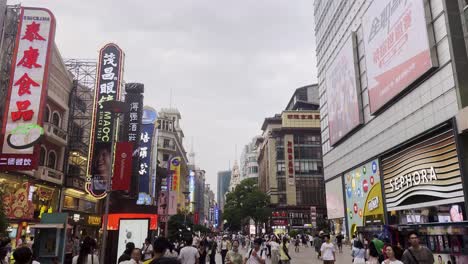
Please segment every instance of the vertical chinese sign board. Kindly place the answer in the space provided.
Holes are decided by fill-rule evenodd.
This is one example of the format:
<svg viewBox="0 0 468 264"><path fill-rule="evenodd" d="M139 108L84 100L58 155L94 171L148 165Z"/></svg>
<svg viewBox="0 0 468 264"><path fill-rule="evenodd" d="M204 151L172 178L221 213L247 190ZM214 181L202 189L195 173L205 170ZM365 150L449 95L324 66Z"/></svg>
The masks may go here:
<svg viewBox="0 0 468 264"><path fill-rule="evenodd" d="M86 191L91 195L98 199L104 198L108 191L112 173L112 147L115 128L115 122L111 111L104 109L102 103L108 101L119 100L122 74L122 68L124 55L121 49L115 44L110 43L106 45L100 50L94 101L93 120L91 133L90 148L88 162L88 168L86 186Z"/></svg>
<svg viewBox="0 0 468 264"><path fill-rule="evenodd" d="M140 166L138 171L139 179L139 193L149 194L150 178L151 154L151 150L154 131L155 125L153 124L142 124L142 130L140 140L140 152L139 150Z"/></svg>
<svg viewBox="0 0 468 264"><path fill-rule="evenodd" d="M0 168L4 170L29 170L36 169L38 165L38 153L39 147L37 143L43 133L43 111L47 95L49 68L55 32L55 18L48 9L23 7L21 11L15 48L12 58L11 76L6 100L2 131L0 162Z"/></svg>
<svg viewBox="0 0 468 264"><path fill-rule="evenodd" d="M133 172L138 172L140 164L139 159L139 152L137 151L139 147L141 129L141 125L143 108L143 99L144 85L140 83L127 83L125 87L126 92L125 101L129 106L129 112L125 114L124 121L125 125L123 131L124 137L123 141L125 141L133 143ZM132 174L131 177L131 182L130 191L133 193L137 193L138 190L139 180L138 174L135 174L135 178ZM126 191L130 190L127 186Z"/></svg>

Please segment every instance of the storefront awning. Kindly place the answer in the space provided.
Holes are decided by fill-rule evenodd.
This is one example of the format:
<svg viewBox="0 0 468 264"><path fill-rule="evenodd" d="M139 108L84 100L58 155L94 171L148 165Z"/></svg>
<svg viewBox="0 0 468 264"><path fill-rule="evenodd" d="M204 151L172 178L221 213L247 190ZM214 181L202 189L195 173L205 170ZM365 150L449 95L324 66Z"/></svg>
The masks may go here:
<svg viewBox="0 0 468 264"><path fill-rule="evenodd" d="M52 228L58 229L62 229L64 228L64 224L34 224L36 225L32 225L31 228L42 229L54 229Z"/></svg>

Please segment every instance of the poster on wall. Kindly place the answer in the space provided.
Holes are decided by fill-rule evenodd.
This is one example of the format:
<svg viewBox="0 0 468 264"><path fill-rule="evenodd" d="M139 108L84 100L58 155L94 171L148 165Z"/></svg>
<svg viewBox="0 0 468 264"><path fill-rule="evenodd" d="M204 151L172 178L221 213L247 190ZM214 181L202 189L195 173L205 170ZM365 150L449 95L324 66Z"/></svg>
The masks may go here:
<svg viewBox="0 0 468 264"><path fill-rule="evenodd" d="M6 170L30 170L37 169L39 144L34 144L39 141L44 131L42 127L49 76L49 68L55 32L55 19L52 13L47 9L22 7L19 18L18 31L15 48L12 57L10 82L8 88L4 108L0 157L0 168Z"/></svg>
<svg viewBox="0 0 468 264"><path fill-rule="evenodd" d="M328 219L339 219L344 218L344 206L343 191L342 176L337 178L330 181L326 182L325 186L326 190L327 214Z"/></svg>
<svg viewBox="0 0 468 264"><path fill-rule="evenodd" d="M427 29L426 14L423 0L407 1L378 0L372 2L363 18L364 43L366 54L365 58L367 73L370 110L373 114L381 108L430 69L437 66L436 56L432 56L431 51L430 34Z"/></svg>
<svg viewBox="0 0 468 264"><path fill-rule="evenodd" d="M126 250L126 243L133 242L137 248L144 244L145 240L148 236L149 224L149 219L120 219L119 228L118 245L117 258Z"/></svg>
<svg viewBox="0 0 468 264"><path fill-rule="evenodd" d="M443 130L438 133L427 136L399 151L388 155L382 158L382 167L387 210L390 211L460 203L464 202L464 197L461 173L453 131L453 129ZM451 221L459 221L461 212L461 208L454 206L450 209Z"/></svg>
<svg viewBox="0 0 468 264"><path fill-rule="evenodd" d="M358 69L356 63L356 53L355 34L353 33L348 39L326 71L326 87L328 111L328 121L330 140L332 147L346 135L362 123L361 99L360 98L358 78Z"/></svg>
<svg viewBox="0 0 468 264"><path fill-rule="evenodd" d="M90 155L88 158L88 166L86 186L86 191L95 198L100 199L105 197L109 188L112 172L112 158L111 153L115 128L115 121L111 112L107 109L103 109L103 102L110 101L119 100L120 98L123 59L124 55L120 47L113 43L109 43L100 50L99 57L95 94L94 98L93 119L91 133Z"/></svg>
<svg viewBox="0 0 468 264"><path fill-rule="evenodd" d="M344 174L345 186L346 214L349 233L351 235L355 233L358 227L368 224L384 224L384 211L380 178L379 163L377 159L376 159L362 165Z"/></svg>

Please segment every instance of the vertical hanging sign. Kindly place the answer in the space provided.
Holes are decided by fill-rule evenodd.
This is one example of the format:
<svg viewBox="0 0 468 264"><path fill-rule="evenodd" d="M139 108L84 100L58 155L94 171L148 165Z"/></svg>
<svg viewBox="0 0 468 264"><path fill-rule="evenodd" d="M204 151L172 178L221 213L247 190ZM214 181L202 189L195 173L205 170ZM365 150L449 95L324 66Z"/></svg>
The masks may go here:
<svg viewBox="0 0 468 264"><path fill-rule="evenodd" d="M175 157L171 159L170 164L170 170L172 174L172 177L171 190L176 192L178 193L179 192L180 180L180 157Z"/></svg>
<svg viewBox="0 0 468 264"><path fill-rule="evenodd" d="M109 190L109 184L112 174L112 148L115 126L112 112L104 109L102 103L108 101L119 100L122 74L122 67L124 55L121 49L115 44L109 43L100 50L96 82L92 126L90 142L90 148L88 160L88 168L86 186L86 191L91 195L98 199L104 198Z"/></svg>
<svg viewBox="0 0 468 264"><path fill-rule="evenodd" d="M154 124L143 124L140 139L140 145L139 154L140 164L138 172L139 178L139 193L149 194L149 183L150 185L149 179L151 167L151 151L153 136L154 128L155 128Z"/></svg>
<svg viewBox="0 0 468 264"><path fill-rule="evenodd" d="M55 19L52 13L46 9L25 7L21 9L15 47L12 59L11 74L5 106L2 128L0 163L0 168L6 170L29 170L36 169L38 165L38 142L43 133L43 111L47 94L49 72L48 72L55 32Z"/></svg>

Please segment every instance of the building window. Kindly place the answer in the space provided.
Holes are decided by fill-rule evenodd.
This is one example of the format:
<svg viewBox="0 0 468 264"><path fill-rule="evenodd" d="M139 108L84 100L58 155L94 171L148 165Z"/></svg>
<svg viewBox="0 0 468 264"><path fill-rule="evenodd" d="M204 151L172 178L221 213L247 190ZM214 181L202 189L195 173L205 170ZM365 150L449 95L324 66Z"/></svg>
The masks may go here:
<svg viewBox="0 0 468 264"><path fill-rule="evenodd" d="M45 147L43 146L41 146L40 151L39 167L40 166L45 166L46 162L46 156L47 151Z"/></svg>
<svg viewBox="0 0 468 264"><path fill-rule="evenodd" d="M46 122L50 122L50 109L48 105L47 105L45 109L44 120Z"/></svg>
<svg viewBox="0 0 468 264"><path fill-rule="evenodd" d="M256 166L252 166L254 167L250 167L251 172L250 173L254 174L258 173L258 167Z"/></svg>
<svg viewBox="0 0 468 264"><path fill-rule="evenodd" d="M61 120L60 116L58 112L54 112L52 116L52 124L58 127L60 127L60 124Z"/></svg>
<svg viewBox="0 0 468 264"><path fill-rule="evenodd" d="M48 166L47 167L54 169L56 168L56 161L57 157L55 151L51 150L50 152L49 150L48 159L48 164L47 162Z"/></svg>
<svg viewBox="0 0 468 264"><path fill-rule="evenodd" d="M171 142L171 140L169 139L164 139L163 142L163 148L170 148Z"/></svg>
<svg viewBox="0 0 468 264"><path fill-rule="evenodd" d="M163 161L169 161L169 154L163 154Z"/></svg>
<svg viewBox="0 0 468 264"><path fill-rule="evenodd" d="M277 174L278 176L282 176L285 175L285 162L283 161L281 162L277 162Z"/></svg>

